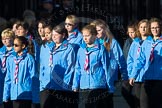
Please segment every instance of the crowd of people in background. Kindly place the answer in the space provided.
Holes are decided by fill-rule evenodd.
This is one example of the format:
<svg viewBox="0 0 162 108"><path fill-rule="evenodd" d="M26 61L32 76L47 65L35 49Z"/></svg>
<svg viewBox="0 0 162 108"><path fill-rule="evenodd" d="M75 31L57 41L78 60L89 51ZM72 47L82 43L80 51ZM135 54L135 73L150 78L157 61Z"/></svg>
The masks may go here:
<svg viewBox="0 0 162 108"><path fill-rule="evenodd" d="M118 77L120 72L122 83L122 87L121 92L124 98L130 107L131 108L162 108L162 61L162 51L162 43L161 30L162 24L161 20L157 18L145 19L130 23L127 27L127 32L128 38L125 42L123 48L119 43L114 37L115 37L111 31L109 25L103 19L96 19L91 22L87 22L86 26L79 28L79 19L76 15L70 14L66 16L66 17L56 21L52 17L42 13L39 20L36 19L34 12L26 10L23 15L23 20L13 18L8 22L5 20L0 19L4 23L0 25L1 40L2 44L0 50L0 108L97 108L101 107L106 108L114 108L113 95L116 89L115 82L119 80ZM49 9L50 14L52 10Z"/></svg>

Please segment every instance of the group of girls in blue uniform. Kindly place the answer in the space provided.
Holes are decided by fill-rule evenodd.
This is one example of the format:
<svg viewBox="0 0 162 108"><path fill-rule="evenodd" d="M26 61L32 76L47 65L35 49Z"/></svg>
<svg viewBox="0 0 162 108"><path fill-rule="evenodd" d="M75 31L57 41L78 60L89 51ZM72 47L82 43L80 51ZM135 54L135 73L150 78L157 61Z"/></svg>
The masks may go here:
<svg viewBox="0 0 162 108"><path fill-rule="evenodd" d="M20 22L16 24L16 29L15 34L11 29L7 29L2 32L2 41L4 45L0 50L0 62L1 66L0 73L0 108L39 108L37 107L46 108L97 108L101 107L106 108L113 108L113 94L115 90L115 83L118 79L118 71L120 70L124 84L129 83L134 89L134 93L131 99L134 105L130 107L141 108L151 108L153 107L162 108L160 101L162 97L160 93L162 88L161 84L162 80L161 69L160 62L161 64L161 23L159 19L153 18L149 21L146 19L139 21L137 28L133 31L136 36L132 38L133 41L127 53L127 58L125 58L122 50L119 44L115 39L108 26L103 20L99 19L95 20L82 28L81 33L78 29L79 19L74 15L68 15L65 20L65 23L54 26L45 25L41 20L38 25L38 32L40 35L41 43L33 39L31 34L29 34L27 24L24 22Z"/></svg>
<svg viewBox="0 0 162 108"><path fill-rule="evenodd" d="M1 80L1 92L0 94L2 95L1 99L3 99L4 105L3 107L2 102L1 100L1 107L10 108L18 108L22 107L27 108L29 108L33 105L30 103L38 103L39 101L39 83L38 77L39 79L38 69L35 69L39 67L37 65L39 58L38 56L39 48L36 52L38 52L34 54L34 50L38 49L36 48L36 44L32 39L31 35L27 35L27 26L28 25L23 22L22 22L17 25L17 28L16 37L14 31L8 28L3 31L2 34L2 41L4 45L0 50L1 64L1 75L2 73Z"/></svg>
<svg viewBox="0 0 162 108"><path fill-rule="evenodd" d="M133 90L131 87L127 87L128 92L132 95L131 96L127 94L127 95L131 97L125 97L131 108L154 108L152 107L162 108L162 106L161 102L162 96L160 92L161 90L161 69L160 65L161 61L161 44L160 46L161 40L161 23L160 19L156 18L151 18L150 20L146 19L140 20L136 26L134 26L134 30L127 29L131 32L135 34L135 38L134 36L133 41L130 45L129 52L127 49L127 68L129 79L129 84L131 84L126 86L133 86ZM131 29L132 27L129 26Z"/></svg>
<svg viewBox="0 0 162 108"><path fill-rule="evenodd" d="M41 34L45 34L41 36L42 41L41 46L38 46L37 42L33 39L31 34L29 34L27 24L24 22L20 22L16 24L16 32L15 30L16 37L8 39L6 36L2 39L6 41L10 41L10 45L12 52L5 50L6 52L2 51L9 47L4 44L3 48L1 48L2 55L1 56L1 84L3 88L1 90L1 103L7 104L11 101L11 106L7 107L19 108L26 107L28 108L33 107L39 107L34 104L40 103L41 108L50 108L56 107L60 108L65 107L71 108L72 107L76 108L77 107L98 107L102 105L105 107L113 107L113 98L114 87L113 83L117 78L111 78L117 75L117 70L115 69L117 64L121 65L120 67L124 69L124 63L121 63L123 54L122 55L121 49L118 44L112 36L110 40L109 34L111 34L107 24L101 20L96 20L96 25L88 25L82 28L82 34L78 29L79 20L75 15L70 15L65 18L65 23L58 25L53 28L50 25L39 25L39 29L42 26L43 30L37 30ZM104 31L100 33L95 29L101 25L104 27L99 28ZM114 52L118 49L120 50L117 57ZM127 80L127 74L124 70L124 79ZM4 58L6 59L5 63L5 67L2 67ZM111 62L115 64L114 68L112 64L110 67ZM98 35L102 35L100 40ZM112 50L114 46L117 49ZM9 30L9 32L14 32L11 30ZM111 71L112 70L116 70L115 72ZM111 57L114 60L110 60Z"/></svg>

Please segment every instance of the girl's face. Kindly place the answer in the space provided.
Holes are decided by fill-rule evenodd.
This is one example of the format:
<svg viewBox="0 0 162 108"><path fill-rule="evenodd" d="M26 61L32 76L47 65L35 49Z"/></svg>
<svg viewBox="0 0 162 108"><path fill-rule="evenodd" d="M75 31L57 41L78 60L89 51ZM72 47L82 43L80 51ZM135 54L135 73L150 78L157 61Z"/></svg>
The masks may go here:
<svg viewBox="0 0 162 108"><path fill-rule="evenodd" d="M22 52L25 47L25 45L21 43L18 39L15 39L14 42L14 48L15 52L19 53L17 54L21 53L22 53Z"/></svg>
<svg viewBox="0 0 162 108"><path fill-rule="evenodd" d="M51 41L52 39L52 31L48 28L44 28L45 37L47 41Z"/></svg>
<svg viewBox="0 0 162 108"><path fill-rule="evenodd" d="M130 38L134 39L136 35L135 33L135 29L133 28L128 28L128 34Z"/></svg>
<svg viewBox="0 0 162 108"><path fill-rule="evenodd" d="M38 32L41 37L44 37L44 30L43 25L44 24L40 23L38 25Z"/></svg>
<svg viewBox="0 0 162 108"><path fill-rule="evenodd" d="M160 30L161 32L160 28L160 24L159 26L158 22L152 22L151 25L151 32L153 35L154 36L160 36Z"/></svg>
<svg viewBox="0 0 162 108"><path fill-rule="evenodd" d="M27 31L21 26L20 25L17 29L16 34L17 32L17 36L26 36L27 35Z"/></svg>
<svg viewBox="0 0 162 108"><path fill-rule="evenodd" d="M86 44L89 45L93 44L96 38L96 36L94 36L88 31L90 30L83 30L82 33L83 35L83 39Z"/></svg>
<svg viewBox="0 0 162 108"><path fill-rule="evenodd" d="M16 36L17 34L17 27L16 29L17 24L15 24L12 26L12 30L15 34Z"/></svg>
<svg viewBox="0 0 162 108"><path fill-rule="evenodd" d="M148 26L146 22L142 23L141 23L139 27L139 31L141 35L141 36L145 36L147 34Z"/></svg>
<svg viewBox="0 0 162 108"><path fill-rule="evenodd" d="M62 34L60 34L53 30L52 35L52 40L57 44L63 43L62 42L65 36Z"/></svg>
<svg viewBox="0 0 162 108"><path fill-rule="evenodd" d="M11 47L13 43L13 39L9 37L2 37L2 43L7 47Z"/></svg>
<svg viewBox="0 0 162 108"><path fill-rule="evenodd" d="M99 27L101 26L96 26L97 36L99 38L103 38L103 28Z"/></svg>
<svg viewBox="0 0 162 108"><path fill-rule="evenodd" d="M65 22L65 28L66 28L68 32L72 32L75 27L75 25L76 24L72 23L73 22L68 19L66 19Z"/></svg>

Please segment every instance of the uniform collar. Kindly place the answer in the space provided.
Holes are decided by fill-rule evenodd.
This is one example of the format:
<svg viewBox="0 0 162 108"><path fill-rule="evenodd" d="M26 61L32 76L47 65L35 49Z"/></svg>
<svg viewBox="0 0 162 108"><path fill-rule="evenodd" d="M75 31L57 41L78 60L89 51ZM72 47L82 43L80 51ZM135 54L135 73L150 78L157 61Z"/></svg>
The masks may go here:
<svg viewBox="0 0 162 108"><path fill-rule="evenodd" d="M98 50L100 47L99 39L96 39L94 42L94 46L90 48L90 51ZM82 45L81 43L81 47L86 50L87 46L85 42L84 41Z"/></svg>
<svg viewBox="0 0 162 108"><path fill-rule="evenodd" d="M67 39L66 41L65 39L60 46L59 45L59 49L58 47L55 51L59 51L67 49L68 43ZM53 48L55 48L55 43L54 46Z"/></svg>
<svg viewBox="0 0 162 108"><path fill-rule="evenodd" d="M68 39L71 38L76 38L78 33L78 29L76 28L72 31L71 35L69 35Z"/></svg>
<svg viewBox="0 0 162 108"><path fill-rule="evenodd" d="M5 53L10 52L14 51L14 50L13 46L12 49L8 51L6 47L7 46L3 46L0 50L0 54L7 54Z"/></svg>
<svg viewBox="0 0 162 108"><path fill-rule="evenodd" d="M16 52L11 53L15 56L16 59L25 58L28 52L27 48L26 47L23 51L23 53L20 57Z"/></svg>

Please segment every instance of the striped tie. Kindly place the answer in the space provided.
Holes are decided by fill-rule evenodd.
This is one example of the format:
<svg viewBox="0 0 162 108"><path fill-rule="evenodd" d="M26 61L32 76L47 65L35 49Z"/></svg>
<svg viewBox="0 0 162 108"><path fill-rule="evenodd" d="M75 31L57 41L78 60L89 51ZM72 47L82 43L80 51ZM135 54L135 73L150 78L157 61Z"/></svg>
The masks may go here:
<svg viewBox="0 0 162 108"><path fill-rule="evenodd" d="M137 58L140 52L141 46L139 46L137 50L137 56L136 54Z"/></svg>
<svg viewBox="0 0 162 108"><path fill-rule="evenodd" d="M84 70L87 71L88 71L89 67L89 56L90 52L86 52L88 51L85 52L86 56L84 67Z"/></svg>
<svg viewBox="0 0 162 108"><path fill-rule="evenodd" d="M11 51L9 52L8 53L3 55L2 64L2 69L5 73L6 71L6 60L9 55L11 55Z"/></svg>
<svg viewBox="0 0 162 108"><path fill-rule="evenodd" d="M56 52L57 51L51 52L53 51L48 52L50 53L49 61L49 65L50 67L53 66L53 56Z"/></svg>
<svg viewBox="0 0 162 108"><path fill-rule="evenodd" d="M14 83L17 84L18 84L18 76L19 68L19 64L23 58L23 57L19 59L18 60L14 59L15 64L16 64L15 68L14 77Z"/></svg>
<svg viewBox="0 0 162 108"><path fill-rule="evenodd" d="M139 43L140 46L138 47L137 52L137 56L136 54L137 58L139 54L141 49L141 46L143 42L143 41L142 39Z"/></svg>
<svg viewBox="0 0 162 108"><path fill-rule="evenodd" d="M152 44L151 52L150 56L149 61L152 62L154 58L154 50L155 46L159 43L154 43L156 44Z"/></svg>
<svg viewBox="0 0 162 108"><path fill-rule="evenodd" d="M49 62L49 66L52 66L53 62L52 60L53 58L52 51L48 52L50 53Z"/></svg>

